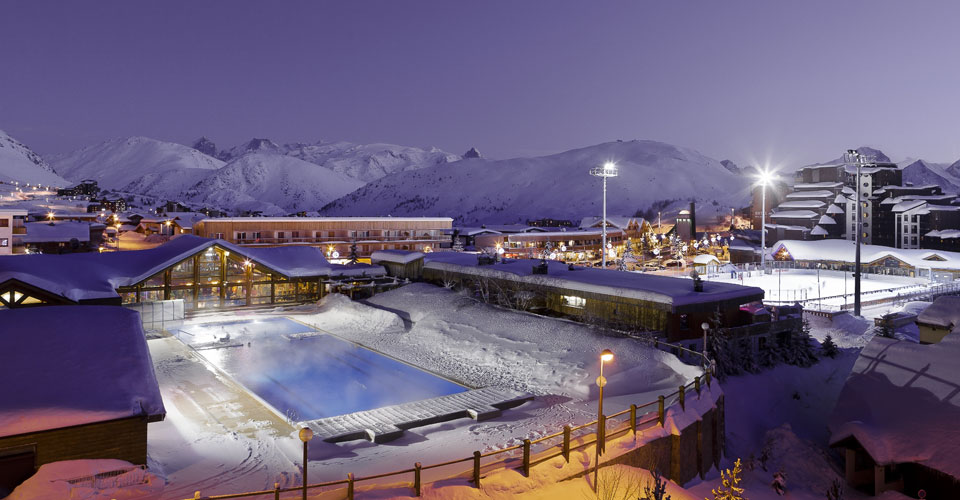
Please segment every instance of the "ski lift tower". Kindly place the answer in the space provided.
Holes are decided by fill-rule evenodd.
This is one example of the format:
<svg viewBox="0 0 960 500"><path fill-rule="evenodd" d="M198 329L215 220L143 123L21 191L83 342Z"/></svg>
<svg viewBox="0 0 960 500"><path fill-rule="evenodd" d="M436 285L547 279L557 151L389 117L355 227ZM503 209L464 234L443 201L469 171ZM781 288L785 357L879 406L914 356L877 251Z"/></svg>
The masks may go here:
<svg viewBox="0 0 960 500"><path fill-rule="evenodd" d="M591 168L590 175L602 178L603 189L602 216L602 243L601 247L602 255L602 268L606 269L607 255L606 229L607 225L606 200L607 182L607 178L618 176L618 170L615 162L607 162L600 166Z"/></svg>

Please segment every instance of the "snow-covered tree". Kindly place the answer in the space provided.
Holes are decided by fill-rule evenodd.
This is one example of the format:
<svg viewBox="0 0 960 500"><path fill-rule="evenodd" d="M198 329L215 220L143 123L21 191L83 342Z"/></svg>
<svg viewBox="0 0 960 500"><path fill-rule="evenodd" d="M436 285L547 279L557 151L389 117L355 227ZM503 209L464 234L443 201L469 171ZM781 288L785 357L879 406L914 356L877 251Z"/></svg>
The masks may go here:
<svg viewBox="0 0 960 500"><path fill-rule="evenodd" d="M825 338L821 346L821 351L822 355L827 357L834 358L839 353L837 345L834 342L831 335L828 334Z"/></svg>
<svg viewBox="0 0 960 500"><path fill-rule="evenodd" d="M721 485L717 488L711 490L713 496L713 500L748 500L744 495L745 489L740 485L742 481L742 469L741 460L738 458L735 463L733 470L728 469L724 472L721 472Z"/></svg>
<svg viewBox="0 0 960 500"><path fill-rule="evenodd" d="M773 367L783 360L783 350L777 342L767 342L759 351L757 359L757 363L760 367L765 368Z"/></svg>
<svg viewBox="0 0 960 500"><path fill-rule="evenodd" d="M458 237L457 236L454 240L453 247L452 245L452 250L456 252L462 252L464 251L464 247L462 238Z"/></svg>
<svg viewBox="0 0 960 500"><path fill-rule="evenodd" d="M357 247L356 240L355 240L350 244L349 264L357 264L359 260L359 256L357 251Z"/></svg>
<svg viewBox="0 0 960 500"><path fill-rule="evenodd" d="M817 359L812 346L812 341L810 333L810 324L805 318L800 329L792 332L784 348L784 359L787 363L804 367L811 366L816 363Z"/></svg>
<svg viewBox="0 0 960 500"><path fill-rule="evenodd" d="M783 470L779 470L773 474L773 480L771 483L771 487L781 496L785 495L786 491L786 474Z"/></svg>

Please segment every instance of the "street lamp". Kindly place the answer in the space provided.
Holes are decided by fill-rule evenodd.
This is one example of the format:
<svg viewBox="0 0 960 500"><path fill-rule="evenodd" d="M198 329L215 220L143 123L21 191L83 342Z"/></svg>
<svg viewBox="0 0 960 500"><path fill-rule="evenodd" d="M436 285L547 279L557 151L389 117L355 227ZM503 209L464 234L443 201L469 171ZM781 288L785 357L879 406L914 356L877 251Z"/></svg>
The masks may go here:
<svg viewBox="0 0 960 500"><path fill-rule="evenodd" d="M603 388L606 384L606 380L603 376L603 368L605 363L613 360L614 356L613 352L608 349L604 349L600 355L600 374L596 381L599 388L598 409L598 426L597 439L595 449L595 466L593 486L596 492L597 486L600 452L604 439L602 434L606 433L600 429L606 424L602 422L603 418Z"/></svg>
<svg viewBox="0 0 960 500"><path fill-rule="evenodd" d="M307 474L308 466L307 468L308 452L308 443L313 437L313 431L307 427L303 427L299 432L299 438L303 443L303 482L302 499L307 500L307 487L308 483L307 478Z"/></svg>
<svg viewBox="0 0 960 500"><path fill-rule="evenodd" d="M768 169L763 169L758 176L758 183L762 188L761 225L761 267L765 275L766 270L765 259L766 261L765 230L766 206L765 197L766 189L767 185L772 183L776 176Z"/></svg>
<svg viewBox="0 0 960 500"><path fill-rule="evenodd" d="M854 184L854 188L856 192L856 204L857 208L855 229L856 229L855 269L854 274L855 288L854 292L855 296L854 311L854 316L860 316L861 312L861 296L860 298L861 286L860 280L861 272L861 245L863 213L862 209L861 190L860 184L862 167L867 164L867 158L856 150L852 149L847 151L847 157L853 157L856 161L856 179Z"/></svg>
<svg viewBox="0 0 960 500"><path fill-rule="evenodd" d="M706 366L707 353L707 335L710 325L706 322L702 322L701 325L703 336L702 352L703 356L702 363L705 369Z"/></svg>
<svg viewBox="0 0 960 500"><path fill-rule="evenodd" d="M590 175L602 178L603 191L602 214L602 268L606 268L607 253L606 248L606 230L607 222L606 203L607 177L615 177L619 174L616 164L612 162L606 162L601 166L595 167L590 170Z"/></svg>

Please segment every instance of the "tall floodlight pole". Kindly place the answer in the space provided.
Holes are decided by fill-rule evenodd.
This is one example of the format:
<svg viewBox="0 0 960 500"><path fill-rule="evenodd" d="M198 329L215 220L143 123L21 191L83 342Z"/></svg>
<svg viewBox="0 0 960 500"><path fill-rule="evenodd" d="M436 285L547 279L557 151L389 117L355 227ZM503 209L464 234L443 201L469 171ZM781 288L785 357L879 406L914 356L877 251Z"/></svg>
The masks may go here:
<svg viewBox="0 0 960 500"><path fill-rule="evenodd" d="M856 159L856 176L854 187L856 194L856 203L857 207L855 228L856 232L855 239L855 247L854 295L854 316L861 316L861 245L862 229L863 211L860 185L862 168L866 162L866 158L855 149L847 150L847 155Z"/></svg>
<svg viewBox="0 0 960 500"><path fill-rule="evenodd" d="M767 185L771 183L774 178L774 174L768 170L770 169L765 169L758 175L758 183L761 187L762 191L761 214L761 266L763 274L766 274L766 251L765 238L766 232L765 228L766 210L765 194Z"/></svg>
<svg viewBox="0 0 960 500"><path fill-rule="evenodd" d="M607 177L617 177L618 173L616 164L612 162L607 162L601 166L595 167L590 170L591 175L602 178L602 190L603 194L602 203L602 243L601 247L602 257L602 268L606 268L607 257L606 236L607 217L606 208Z"/></svg>

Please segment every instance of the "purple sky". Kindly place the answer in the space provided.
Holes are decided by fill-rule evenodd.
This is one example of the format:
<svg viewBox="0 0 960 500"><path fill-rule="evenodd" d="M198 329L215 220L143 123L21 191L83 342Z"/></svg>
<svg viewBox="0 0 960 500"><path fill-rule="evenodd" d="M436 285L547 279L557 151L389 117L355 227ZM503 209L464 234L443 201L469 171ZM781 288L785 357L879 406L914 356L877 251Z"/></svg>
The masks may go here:
<svg viewBox="0 0 960 500"><path fill-rule="evenodd" d="M544 154L616 139L654 139L694 148L709 156L743 163L768 160L786 166L836 158L848 146L877 146L896 159L909 155L948 163L960 158L960 71L959 2L849 1L497 1L179 2L49 2L5 2L0 20L0 127L42 153L62 152L113 137L144 135L183 143L205 134L224 148L257 136L282 141L340 140L434 146L460 154L473 145L492 158Z"/></svg>

